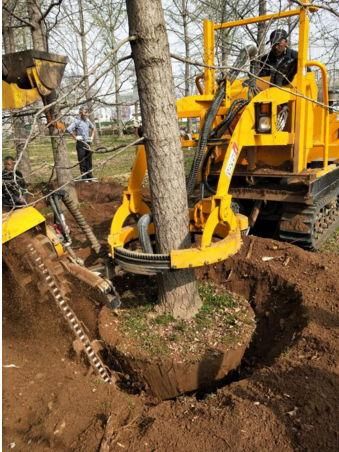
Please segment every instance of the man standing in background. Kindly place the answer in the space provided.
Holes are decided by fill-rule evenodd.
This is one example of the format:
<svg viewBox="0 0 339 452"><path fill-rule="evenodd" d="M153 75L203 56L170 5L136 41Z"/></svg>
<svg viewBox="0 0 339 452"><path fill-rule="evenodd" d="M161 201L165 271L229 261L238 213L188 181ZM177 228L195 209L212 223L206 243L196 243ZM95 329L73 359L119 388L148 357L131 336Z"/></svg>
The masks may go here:
<svg viewBox="0 0 339 452"><path fill-rule="evenodd" d="M76 141L76 147L77 153L80 169L82 176L82 180L88 181L93 180L92 167L92 153L90 149L90 144L93 139L95 130L94 126L88 117L90 112L86 106L82 106L79 110L79 117L66 129L73 137Z"/></svg>

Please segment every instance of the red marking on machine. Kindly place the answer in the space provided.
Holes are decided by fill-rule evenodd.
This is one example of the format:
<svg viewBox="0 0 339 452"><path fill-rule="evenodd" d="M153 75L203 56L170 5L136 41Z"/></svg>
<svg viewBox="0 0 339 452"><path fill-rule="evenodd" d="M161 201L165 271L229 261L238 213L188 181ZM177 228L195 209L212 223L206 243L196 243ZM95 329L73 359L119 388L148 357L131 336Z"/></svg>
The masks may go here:
<svg viewBox="0 0 339 452"><path fill-rule="evenodd" d="M225 173L228 177L232 177L233 172L238 158L238 154L239 150L237 144L233 142L230 155L225 169Z"/></svg>

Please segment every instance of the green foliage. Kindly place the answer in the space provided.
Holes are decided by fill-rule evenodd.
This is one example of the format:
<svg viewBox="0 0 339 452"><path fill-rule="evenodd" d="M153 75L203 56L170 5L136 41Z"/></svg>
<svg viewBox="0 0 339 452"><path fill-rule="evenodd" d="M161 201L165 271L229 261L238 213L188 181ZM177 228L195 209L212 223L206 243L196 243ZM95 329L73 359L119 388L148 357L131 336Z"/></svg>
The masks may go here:
<svg viewBox="0 0 339 452"><path fill-rule="evenodd" d="M154 320L154 323L158 325L169 325L169 324L174 322L175 320L172 315L165 313L165 314L157 316Z"/></svg>
<svg viewBox="0 0 339 452"><path fill-rule="evenodd" d="M203 303L202 307L199 312L196 316L197 327L200 329L208 327L212 325L215 315L222 312L224 315L225 323L231 325L235 325L235 319L227 310L235 307L236 303L235 299L227 292L218 293L216 288L213 284L209 283L201 283L199 286L199 294L201 298Z"/></svg>
<svg viewBox="0 0 339 452"><path fill-rule="evenodd" d="M199 294L202 299L203 303L203 307L202 307L201 311L208 313L218 308L224 308L222 307L233 308L235 305L235 301L229 292L218 293L216 286L210 283L201 283L199 286Z"/></svg>

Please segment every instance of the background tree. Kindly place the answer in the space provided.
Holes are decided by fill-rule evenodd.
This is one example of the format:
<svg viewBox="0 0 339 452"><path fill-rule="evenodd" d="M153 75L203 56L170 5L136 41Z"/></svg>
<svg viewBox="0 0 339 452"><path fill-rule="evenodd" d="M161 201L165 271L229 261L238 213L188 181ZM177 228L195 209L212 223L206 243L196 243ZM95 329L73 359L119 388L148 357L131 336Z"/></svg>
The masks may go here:
<svg viewBox="0 0 339 452"><path fill-rule="evenodd" d="M115 46L118 41L117 34L121 26L126 20L125 2L122 0L114 2L108 2L100 0L95 0L94 4L96 7L92 14L94 23L100 30L99 40L102 42L104 52L115 47ZM114 93L115 113L118 136L123 136L122 108L121 92L124 82L121 78L121 71L119 63L118 65L119 56L118 52L111 54L110 61L112 69L112 73L114 80ZM126 71L126 66L123 70Z"/></svg>
<svg viewBox="0 0 339 452"><path fill-rule="evenodd" d="M80 37L81 45L81 62L83 70L83 75L85 94L86 102L89 109L89 118L94 125L95 123L95 117L93 109L93 104L90 90L89 85L89 74L88 53L87 49L86 36L88 32L85 28L84 12L83 5L83 0L78 0L79 16L79 25L78 32ZM99 144L99 138L97 134L95 134L95 143Z"/></svg>
<svg viewBox="0 0 339 452"><path fill-rule="evenodd" d="M48 123L49 134L51 138L51 142L55 165L55 170L58 184L61 185L67 184L66 188L73 200L77 202L77 195L74 186L72 175L70 168L70 162L65 141L62 135L59 131L56 125L56 121L60 116L60 110L57 104L57 94L54 90L50 95L43 99L46 106L52 104L46 111L46 115ZM35 50L48 51L47 28L45 23L45 19L52 4L50 4L45 13L42 12L39 0L27 0L27 10L30 21L30 26L32 35L33 47ZM61 1L57 3L60 5Z"/></svg>
<svg viewBox="0 0 339 452"><path fill-rule="evenodd" d="M30 182L31 167L27 147L24 151L24 144L27 137L25 126L25 119L24 115L21 115L10 112L10 116L13 128L15 149L17 157L21 157L18 167L22 173L26 182ZM3 10L2 21L2 26L3 46L5 53L12 53L16 51L16 44L15 29L19 29L20 25L14 17L7 10ZM7 6L11 12L15 6L15 1L8 1Z"/></svg>
<svg viewBox="0 0 339 452"><path fill-rule="evenodd" d="M174 44L171 48L178 49L175 53L181 53L187 61L183 63L171 62L176 71L174 78L176 85L176 93L181 96L188 96L193 93L194 79L197 74L192 66L188 61L192 58L196 58L201 56L201 50L195 44L195 33L198 29L197 22L201 9L199 2L191 0L173 0L165 10L165 17L167 20L167 26L169 31L175 38ZM190 118L187 123L187 132L191 132L191 122ZM181 69L176 70L176 66Z"/></svg>

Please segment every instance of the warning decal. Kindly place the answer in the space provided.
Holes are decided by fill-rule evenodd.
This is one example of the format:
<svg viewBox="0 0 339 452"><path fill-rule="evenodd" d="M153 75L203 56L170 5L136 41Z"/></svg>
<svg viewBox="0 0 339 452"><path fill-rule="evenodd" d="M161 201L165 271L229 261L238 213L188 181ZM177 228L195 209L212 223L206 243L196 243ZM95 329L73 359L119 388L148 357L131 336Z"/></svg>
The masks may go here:
<svg viewBox="0 0 339 452"><path fill-rule="evenodd" d="M236 143L233 143L229 159L226 166L225 170L225 174L229 177L231 177L233 173L238 157L238 151L239 153L238 147Z"/></svg>

